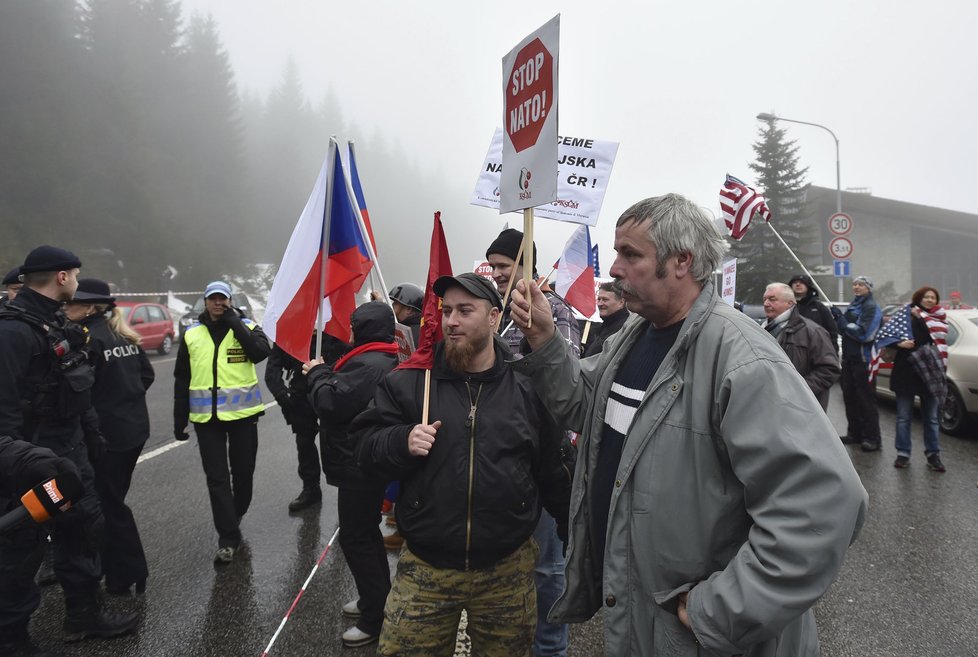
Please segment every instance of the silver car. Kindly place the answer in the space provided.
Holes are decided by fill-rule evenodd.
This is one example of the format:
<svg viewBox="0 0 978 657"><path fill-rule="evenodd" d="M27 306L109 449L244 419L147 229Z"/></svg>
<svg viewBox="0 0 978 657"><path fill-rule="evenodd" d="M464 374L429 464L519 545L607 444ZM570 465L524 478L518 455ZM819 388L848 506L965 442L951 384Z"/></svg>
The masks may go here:
<svg viewBox="0 0 978 657"><path fill-rule="evenodd" d="M947 310L948 326L947 342L948 346L948 392L939 417L941 429L948 434L959 435L966 432L978 418L978 309L970 310ZM892 364L881 364L877 377L877 394L882 397L893 398L894 394L890 391L889 386Z"/></svg>

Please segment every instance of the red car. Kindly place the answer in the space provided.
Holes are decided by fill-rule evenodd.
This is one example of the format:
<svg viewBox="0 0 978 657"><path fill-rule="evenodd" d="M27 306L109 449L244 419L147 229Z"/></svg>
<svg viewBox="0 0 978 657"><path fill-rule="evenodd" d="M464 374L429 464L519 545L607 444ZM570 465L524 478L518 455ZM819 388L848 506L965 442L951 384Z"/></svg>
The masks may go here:
<svg viewBox="0 0 978 657"><path fill-rule="evenodd" d="M115 304L122 310L124 317L130 326L142 337L141 345L146 352L155 349L162 355L170 354L174 340L174 323L166 306L154 303L120 301Z"/></svg>

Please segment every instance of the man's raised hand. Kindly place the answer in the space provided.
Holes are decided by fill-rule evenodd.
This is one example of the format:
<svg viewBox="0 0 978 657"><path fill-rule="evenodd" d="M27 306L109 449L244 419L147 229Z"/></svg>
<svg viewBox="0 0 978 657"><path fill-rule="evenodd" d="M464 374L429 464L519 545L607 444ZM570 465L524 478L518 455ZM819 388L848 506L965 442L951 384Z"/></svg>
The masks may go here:
<svg viewBox="0 0 978 657"><path fill-rule="evenodd" d="M535 281L530 281L529 302L524 280L519 280L512 293L510 312L511 317L527 339L532 349L536 350L549 340L554 335L555 329L551 306ZM532 327L528 326L529 321L531 302L532 306L533 320Z"/></svg>

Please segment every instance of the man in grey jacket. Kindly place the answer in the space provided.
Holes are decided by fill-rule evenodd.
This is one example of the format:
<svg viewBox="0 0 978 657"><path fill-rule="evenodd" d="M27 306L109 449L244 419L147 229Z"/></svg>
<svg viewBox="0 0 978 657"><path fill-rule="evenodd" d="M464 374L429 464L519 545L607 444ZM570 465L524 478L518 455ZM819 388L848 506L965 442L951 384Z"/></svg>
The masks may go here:
<svg viewBox="0 0 978 657"><path fill-rule="evenodd" d="M535 286L518 284L511 311L534 351L512 366L531 374L538 393L563 425L582 432L570 508L571 523L565 591L550 614L557 621L584 622L604 606L605 654L656 656L700 654L760 656L820 654L812 607L831 585L864 518L868 498L829 421L782 350L747 317L721 301L710 279L727 247L708 216L686 198L672 194L642 201L623 212L616 229L616 259L610 274L621 281L628 308L635 314L596 357L578 360L554 334L548 304ZM527 325L532 301L533 324Z"/></svg>

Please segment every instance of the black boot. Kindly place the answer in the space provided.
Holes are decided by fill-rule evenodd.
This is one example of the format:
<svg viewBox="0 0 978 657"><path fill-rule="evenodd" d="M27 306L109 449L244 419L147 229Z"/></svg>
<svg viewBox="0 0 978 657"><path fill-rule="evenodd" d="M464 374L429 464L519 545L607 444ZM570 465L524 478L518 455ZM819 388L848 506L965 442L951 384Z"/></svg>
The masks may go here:
<svg viewBox="0 0 978 657"><path fill-rule="evenodd" d="M136 628L139 622L138 614L134 613L123 614L106 611L95 593L78 596L66 596L66 617L64 622L65 642L73 642L82 640L88 637L112 637L130 632Z"/></svg>
<svg viewBox="0 0 978 657"><path fill-rule="evenodd" d="M321 503L322 497L321 489L318 486L314 487L304 487L298 496L288 504L288 508L290 512L296 512Z"/></svg>
<svg viewBox="0 0 978 657"><path fill-rule="evenodd" d="M35 578L36 583L40 586L47 586L57 582L57 578L53 568L53 548L49 540L46 540L44 548L44 557Z"/></svg>
<svg viewBox="0 0 978 657"><path fill-rule="evenodd" d="M15 629L9 628L0 629L0 655L7 657L58 657L56 653L43 651L31 642L27 629L19 627Z"/></svg>

